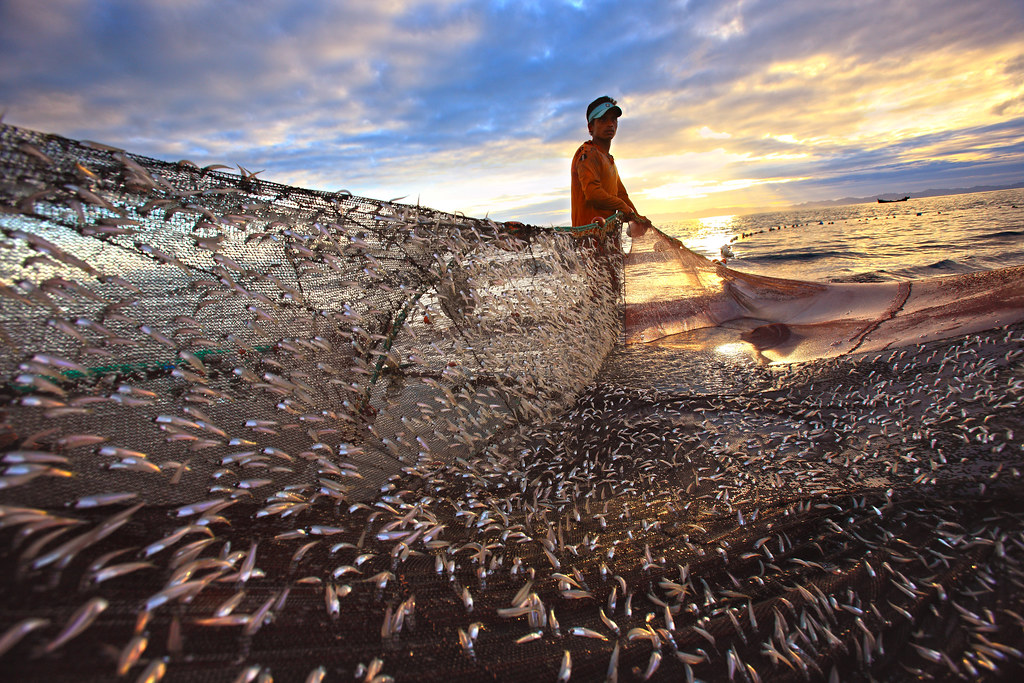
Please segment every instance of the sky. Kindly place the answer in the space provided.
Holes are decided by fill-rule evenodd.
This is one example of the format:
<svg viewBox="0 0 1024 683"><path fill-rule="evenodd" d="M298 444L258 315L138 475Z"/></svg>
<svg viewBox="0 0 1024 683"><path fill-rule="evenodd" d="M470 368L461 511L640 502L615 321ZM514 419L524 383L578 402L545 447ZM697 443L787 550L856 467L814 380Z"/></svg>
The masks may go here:
<svg viewBox="0 0 1024 683"><path fill-rule="evenodd" d="M236 164L275 182L423 205L446 211L545 225L569 224L569 163L575 149L587 138L585 106L600 94L615 97L624 111L612 149L620 175L639 211L657 220L775 209L804 202L1024 181L1024 7L1019 0L548 0L300 0L0 0L0 110L8 124L121 147L130 152L169 161Z"/></svg>

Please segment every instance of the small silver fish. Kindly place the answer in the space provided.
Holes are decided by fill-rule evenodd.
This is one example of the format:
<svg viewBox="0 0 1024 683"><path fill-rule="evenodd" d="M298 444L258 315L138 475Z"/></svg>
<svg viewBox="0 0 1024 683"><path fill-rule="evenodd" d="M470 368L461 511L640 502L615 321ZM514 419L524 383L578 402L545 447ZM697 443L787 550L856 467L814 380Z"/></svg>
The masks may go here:
<svg viewBox="0 0 1024 683"><path fill-rule="evenodd" d="M109 607L108 601L99 597L94 597L78 608L68 620L64 628L43 650L48 653L54 651L87 629L100 614Z"/></svg>
<svg viewBox="0 0 1024 683"><path fill-rule="evenodd" d="M32 631L46 626L50 623L48 619L34 618L30 617L21 620L9 628L0 638L0 658L14 647L18 642Z"/></svg>

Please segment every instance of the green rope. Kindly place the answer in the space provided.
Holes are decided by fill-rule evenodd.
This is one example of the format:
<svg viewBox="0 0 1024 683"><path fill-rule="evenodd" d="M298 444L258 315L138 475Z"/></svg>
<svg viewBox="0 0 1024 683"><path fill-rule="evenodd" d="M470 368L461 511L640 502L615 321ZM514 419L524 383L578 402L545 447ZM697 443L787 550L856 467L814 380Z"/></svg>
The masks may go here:
<svg viewBox="0 0 1024 683"><path fill-rule="evenodd" d="M621 227L625 219L625 215L622 211L617 211L606 219L603 228L599 223L595 222L581 226L553 226L550 229L556 232L565 233L580 233L598 229L608 232L617 227Z"/></svg>
<svg viewBox="0 0 1024 683"><path fill-rule="evenodd" d="M138 373L148 373L166 371L170 371L178 367L187 366L189 362L179 359L169 359L132 363L113 363L105 365L85 368L88 375L78 370L64 370L59 372L64 380L74 381L94 376L110 374L127 375ZM209 356L214 356L246 351L243 349L227 348L225 349L200 349L193 352L196 357L202 360ZM36 391L34 385L14 380L3 385L8 389L24 394ZM258 345L252 349L260 353L264 353L272 349L274 345ZM36 373L24 373L30 375Z"/></svg>

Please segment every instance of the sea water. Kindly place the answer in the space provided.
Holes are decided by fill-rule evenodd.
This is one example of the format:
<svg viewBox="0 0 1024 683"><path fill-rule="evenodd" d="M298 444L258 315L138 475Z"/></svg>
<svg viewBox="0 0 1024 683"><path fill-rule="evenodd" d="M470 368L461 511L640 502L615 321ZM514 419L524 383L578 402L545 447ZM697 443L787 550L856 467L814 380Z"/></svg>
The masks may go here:
<svg viewBox="0 0 1024 683"><path fill-rule="evenodd" d="M727 244L735 255L727 260L730 268L755 274L794 279L840 282L903 280L1000 268L1024 264L1024 188L930 197L892 203L867 203L687 220L658 225L664 232L680 239L690 249L709 258L722 259L721 248Z"/></svg>

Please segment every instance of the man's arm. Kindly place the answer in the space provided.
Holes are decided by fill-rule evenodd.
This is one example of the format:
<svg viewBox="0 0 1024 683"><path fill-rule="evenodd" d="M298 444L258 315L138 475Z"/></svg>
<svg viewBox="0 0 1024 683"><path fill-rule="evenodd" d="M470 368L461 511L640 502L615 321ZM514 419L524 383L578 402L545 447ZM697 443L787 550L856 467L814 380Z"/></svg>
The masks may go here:
<svg viewBox="0 0 1024 683"><path fill-rule="evenodd" d="M617 210L627 214L635 211L632 204L609 192L604 188L602 183L597 159L591 156L579 160L576 169L577 175L580 180L583 194L586 202L589 206L601 211L613 212ZM621 181L618 186L621 188Z"/></svg>
<svg viewBox="0 0 1024 683"><path fill-rule="evenodd" d="M638 237L645 233L648 228L653 227L651 221L644 216L640 215L635 206L630 199L626 190L620 179L618 181L618 197L627 203L630 209L627 213L626 219L630 222L630 229L629 233L631 238Z"/></svg>

